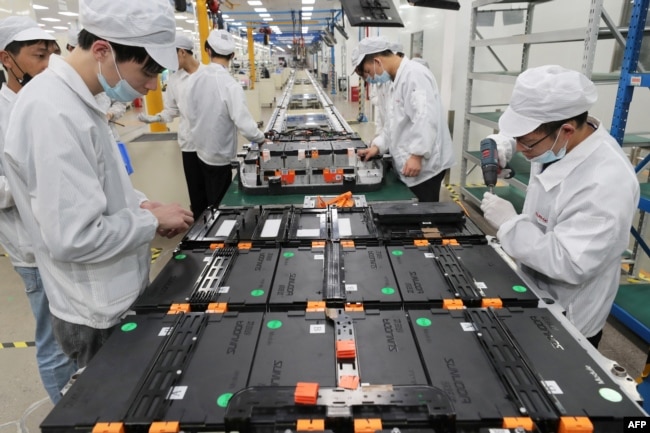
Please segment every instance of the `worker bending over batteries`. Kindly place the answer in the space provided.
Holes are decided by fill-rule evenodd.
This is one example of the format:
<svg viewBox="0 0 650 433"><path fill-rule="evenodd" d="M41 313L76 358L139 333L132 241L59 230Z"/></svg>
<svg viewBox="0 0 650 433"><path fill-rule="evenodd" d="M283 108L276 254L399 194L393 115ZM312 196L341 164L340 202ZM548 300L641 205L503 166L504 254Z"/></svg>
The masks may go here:
<svg viewBox="0 0 650 433"><path fill-rule="evenodd" d="M369 148L358 151L358 155L363 161L380 154L390 152L401 181L423 202L435 202L439 200L440 189L446 170L455 165L451 137L446 121L435 78L429 69L420 64L398 55L392 49L396 46L382 37L369 37L361 41L353 53L352 59L355 72L367 82L377 84L389 84L384 123L381 134L373 139Z"/></svg>
<svg viewBox="0 0 650 433"><path fill-rule="evenodd" d="M540 288L550 293L564 309L567 317L596 348L602 336L602 331L618 289L621 270L621 255L628 245L630 229L639 199L639 185L634 169L619 145L597 119L588 115L588 111L597 100L597 92L594 84L582 74L556 65L548 65L526 70L516 80L509 106L499 120L499 135L489 136L497 142L500 167L504 167L515 149L531 162L531 172L522 213L518 215L511 203L489 192L485 193L481 205L485 218L495 229L504 251L515 260L525 274Z"/></svg>
<svg viewBox="0 0 650 433"><path fill-rule="evenodd" d="M50 304L54 334L64 352L81 367L85 366L107 339L138 296L148 284L151 258L150 244L156 233L171 237L193 224L192 213L176 204L165 205L149 201L133 188L106 119L94 96L105 91L109 98L124 102L131 101L156 88L159 74L164 68L176 69L177 59L174 46L175 26L174 12L167 0L130 1L79 0L80 23L83 27L79 35L79 45L64 59L58 56L51 56L48 69L37 76L18 95L7 132L5 151L6 173L16 204L33 244L36 260Z"/></svg>

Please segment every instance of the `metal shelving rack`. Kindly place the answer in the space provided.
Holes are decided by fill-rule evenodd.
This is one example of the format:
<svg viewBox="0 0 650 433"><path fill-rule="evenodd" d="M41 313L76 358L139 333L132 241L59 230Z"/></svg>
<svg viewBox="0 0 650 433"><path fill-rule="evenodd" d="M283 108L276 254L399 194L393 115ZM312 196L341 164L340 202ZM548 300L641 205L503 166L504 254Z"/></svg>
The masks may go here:
<svg viewBox="0 0 650 433"><path fill-rule="evenodd" d="M531 45L573 42L584 42L582 65L581 72L599 83L617 83L619 78L618 73L604 73L592 74L597 41L601 39L614 39L621 44L625 44L625 36L629 33L628 29L618 28L603 7L603 0L591 0L590 10L586 27L558 31L533 33L532 26L535 6L553 0L476 0L472 3L471 20L471 28L466 91L461 166L461 193L464 199L478 205L487 187L470 185L466 181L470 172L480 165L480 155L477 143L469 146L471 124L483 125L493 129L498 129L498 119L501 113L497 111L474 111L472 96L475 81L479 80L499 83L514 84L519 73L527 69ZM505 5L511 3L525 3L524 33L505 37L482 39L477 29L477 14L488 11L512 10L512 8L494 9L494 5ZM530 171L530 164L520 154L516 154L511 162L517 174L511 179L504 181L506 186L499 186L494 189L496 194L512 202L519 211L522 207ZM523 45L519 71L508 70L498 57L491 47L505 45ZM487 48L502 67L503 71L475 72L475 60L477 48ZM649 139L630 135L624 138L632 144L648 144ZM606 27L600 27L601 18Z"/></svg>

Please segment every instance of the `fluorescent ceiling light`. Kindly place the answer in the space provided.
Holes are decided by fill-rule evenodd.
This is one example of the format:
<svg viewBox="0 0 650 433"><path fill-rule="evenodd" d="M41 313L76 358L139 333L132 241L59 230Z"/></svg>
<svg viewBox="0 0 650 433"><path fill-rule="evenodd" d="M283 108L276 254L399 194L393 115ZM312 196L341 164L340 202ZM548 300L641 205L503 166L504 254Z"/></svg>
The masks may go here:
<svg viewBox="0 0 650 433"><path fill-rule="evenodd" d="M61 26L53 26L53 29L63 30L67 30L68 28L69 27Z"/></svg>
<svg viewBox="0 0 650 433"><path fill-rule="evenodd" d="M43 31L46 31L44 32L51 33L56 33L54 32L56 31L47 29Z"/></svg>
<svg viewBox="0 0 650 433"><path fill-rule="evenodd" d="M287 43L288 48L290 48L291 50L292 46L293 45L288 44Z"/></svg>
<svg viewBox="0 0 650 433"><path fill-rule="evenodd" d="M225 19L225 21L232 22L236 20L233 18L228 18L230 19Z"/></svg>
<svg viewBox="0 0 650 433"><path fill-rule="evenodd" d="M231 24L234 26L240 26L244 23L240 22L232 22Z"/></svg>
<svg viewBox="0 0 650 433"><path fill-rule="evenodd" d="M41 18L42 21L53 22L60 22L61 20L56 18L44 17L46 18Z"/></svg>
<svg viewBox="0 0 650 433"><path fill-rule="evenodd" d="M222 18L227 19L225 18L229 18L229 15L225 14L222 14Z"/></svg>
<svg viewBox="0 0 650 433"><path fill-rule="evenodd" d="M312 6L303 6L302 8L303 12L308 12L313 11L314 7Z"/></svg>
<svg viewBox="0 0 650 433"><path fill-rule="evenodd" d="M189 24L194 24L196 22L195 19L188 19L185 21Z"/></svg>
<svg viewBox="0 0 650 433"><path fill-rule="evenodd" d="M266 8L254 8L254 11L258 13L261 13L268 12Z"/></svg>
<svg viewBox="0 0 650 433"><path fill-rule="evenodd" d="M305 18L310 18L312 17L312 13L310 12L306 12L308 13L304 13L301 15Z"/></svg>
<svg viewBox="0 0 650 433"><path fill-rule="evenodd" d="M75 17L79 15L78 13L67 11L63 12L59 12L60 15Z"/></svg>
<svg viewBox="0 0 650 433"><path fill-rule="evenodd" d="M308 33L308 26L304 26L303 28L302 26L302 33L305 34L303 33Z"/></svg>
<svg viewBox="0 0 650 433"><path fill-rule="evenodd" d="M182 27L176 27L177 32L178 31L181 31L185 29Z"/></svg>
<svg viewBox="0 0 650 433"><path fill-rule="evenodd" d="M259 16L262 17L269 17L271 16L270 13L260 13Z"/></svg>
<svg viewBox="0 0 650 433"><path fill-rule="evenodd" d="M280 47L275 47L276 49L281 51L284 52L286 51L282 48Z"/></svg>
<svg viewBox="0 0 650 433"><path fill-rule="evenodd" d="M262 2L258 0L249 0L247 3L251 6L262 6Z"/></svg>
<svg viewBox="0 0 650 433"><path fill-rule="evenodd" d="M302 4L304 5L309 4L315 4L315 0L302 0Z"/></svg>
<svg viewBox="0 0 650 433"><path fill-rule="evenodd" d="M175 19L183 20L187 18L187 16L178 14L178 15L173 16L175 17Z"/></svg>
<svg viewBox="0 0 650 433"><path fill-rule="evenodd" d="M264 21L273 21L273 18L267 17L263 18Z"/></svg>
<svg viewBox="0 0 650 433"><path fill-rule="evenodd" d="M38 5L37 4L33 4L32 7L33 9L38 10L45 10L50 9L46 6Z"/></svg>

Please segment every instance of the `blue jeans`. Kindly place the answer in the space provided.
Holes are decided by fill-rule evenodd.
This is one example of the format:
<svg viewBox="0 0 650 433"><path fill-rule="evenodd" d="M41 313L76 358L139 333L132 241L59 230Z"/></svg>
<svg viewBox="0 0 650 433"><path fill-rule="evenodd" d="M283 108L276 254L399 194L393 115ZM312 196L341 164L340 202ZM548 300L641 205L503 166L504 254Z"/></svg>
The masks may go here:
<svg viewBox="0 0 650 433"><path fill-rule="evenodd" d="M53 333L49 304L38 269L34 267L15 267L16 272L23 278L25 288L36 323L35 335L36 355L40 375L44 386L52 402L56 404L61 398L60 391L66 384L76 369L75 363L65 355L56 340Z"/></svg>

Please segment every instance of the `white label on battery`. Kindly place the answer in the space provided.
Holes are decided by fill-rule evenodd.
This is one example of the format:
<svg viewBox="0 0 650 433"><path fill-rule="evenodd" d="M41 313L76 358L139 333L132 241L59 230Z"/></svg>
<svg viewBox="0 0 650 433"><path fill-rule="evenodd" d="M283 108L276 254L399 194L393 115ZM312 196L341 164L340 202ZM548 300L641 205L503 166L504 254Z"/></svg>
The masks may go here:
<svg viewBox="0 0 650 433"><path fill-rule="evenodd" d="M315 260L324 260L324 255L322 254L315 254L314 257Z"/></svg>
<svg viewBox="0 0 650 433"><path fill-rule="evenodd" d="M311 325L310 326L310 334L323 334L327 331L326 330L325 324L313 324Z"/></svg>
<svg viewBox="0 0 650 433"><path fill-rule="evenodd" d="M305 159L305 150L303 149L299 149L298 152L298 160L302 160Z"/></svg>
<svg viewBox="0 0 650 433"><path fill-rule="evenodd" d="M356 292L358 289L356 284L345 284L345 288L346 292Z"/></svg>
<svg viewBox="0 0 650 433"><path fill-rule="evenodd" d="M296 233L297 237L309 237L316 238L320 236L320 229L298 229Z"/></svg>
<svg viewBox="0 0 650 433"><path fill-rule="evenodd" d="M542 383L545 387L548 392L552 394L563 394L563 392L557 382L553 380L544 380L546 381L542 381Z"/></svg>
<svg viewBox="0 0 650 433"><path fill-rule="evenodd" d="M488 433L511 433L511 430L509 429L493 428L489 428L488 431Z"/></svg>
<svg viewBox="0 0 650 433"><path fill-rule="evenodd" d="M210 262L212 258L210 257L206 257L202 260L205 262Z"/></svg>
<svg viewBox="0 0 650 433"><path fill-rule="evenodd" d="M158 336L163 337L170 335L173 328L174 327L162 327L160 331L158 335Z"/></svg>
<svg viewBox="0 0 650 433"><path fill-rule="evenodd" d="M264 162L268 162L271 158L270 150L268 149L264 149L262 152L262 158Z"/></svg>
<svg viewBox="0 0 650 433"><path fill-rule="evenodd" d="M223 286L218 289L218 293L228 293L230 289L230 287L228 286Z"/></svg>
<svg viewBox="0 0 650 433"><path fill-rule="evenodd" d="M354 166L356 163L356 156L355 149L353 148L347 148L348 164L350 166Z"/></svg>
<svg viewBox="0 0 650 433"><path fill-rule="evenodd" d="M167 400L180 400L184 399L184 397L187 391L188 386L175 386L170 389L170 390L167 396Z"/></svg>
<svg viewBox="0 0 650 433"><path fill-rule="evenodd" d="M460 324L463 331L468 332L474 332L478 330L472 322L461 322L461 324Z"/></svg>
<svg viewBox="0 0 650 433"><path fill-rule="evenodd" d="M275 237L278 235L280 229L281 221L280 219L270 219L272 220L267 220L264 224L261 235L262 238Z"/></svg>
<svg viewBox="0 0 650 433"><path fill-rule="evenodd" d="M221 237L225 237L229 236L235 226L236 222L236 220L226 220L225 222L224 220L214 236Z"/></svg>
<svg viewBox="0 0 650 433"><path fill-rule="evenodd" d="M486 284L483 282L475 281L475 286L479 289L486 289L488 288Z"/></svg>
<svg viewBox="0 0 650 433"><path fill-rule="evenodd" d="M435 257L435 255L433 253L429 252L428 253L424 253L425 258L432 259L436 258Z"/></svg>
<svg viewBox="0 0 650 433"><path fill-rule="evenodd" d="M340 218L338 219L339 225L339 235L342 236L351 236L352 234L351 223L349 218Z"/></svg>

